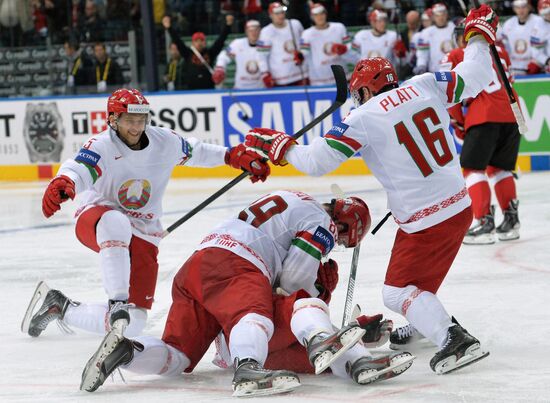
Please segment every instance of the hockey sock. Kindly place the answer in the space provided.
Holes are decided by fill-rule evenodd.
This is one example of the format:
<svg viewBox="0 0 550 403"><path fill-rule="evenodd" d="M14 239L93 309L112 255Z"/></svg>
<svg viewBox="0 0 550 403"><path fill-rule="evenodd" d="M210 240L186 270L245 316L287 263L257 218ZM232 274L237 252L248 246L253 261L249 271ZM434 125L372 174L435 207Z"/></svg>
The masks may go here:
<svg viewBox="0 0 550 403"><path fill-rule="evenodd" d="M268 353L268 343L272 336L274 331L274 326L272 320L264 316L253 313L249 313L242 317L231 330L229 340L229 348L233 363L236 358L243 359L250 358L255 360L262 365L264 364Z"/></svg>
<svg viewBox="0 0 550 403"><path fill-rule="evenodd" d="M511 172L502 170L492 167L488 167L487 172L488 172L490 181L493 186L497 200L502 211L508 209L510 201L517 198L515 181Z"/></svg>
<svg viewBox="0 0 550 403"><path fill-rule="evenodd" d="M134 358L128 365L121 367L129 371L140 374L155 374L165 376L176 376L181 375L186 368L190 365L190 359L182 352L160 340L151 336L141 336L134 339L144 345L144 351L134 351Z"/></svg>
<svg viewBox="0 0 550 403"><path fill-rule="evenodd" d="M297 340L303 345L312 337L317 334L322 333L330 334L333 333L333 327L329 315L329 309L325 302L317 298L302 298L304 299L299 299L294 303L293 312L291 320L291 329Z"/></svg>
<svg viewBox="0 0 550 403"><path fill-rule="evenodd" d="M109 299L116 300L127 300L129 295L130 265L129 245L132 237L131 226L129 220L121 213L115 210L110 210L103 214L97 225L96 232L97 243L100 248L100 263L103 274L103 285Z"/></svg>
<svg viewBox="0 0 550 403"><path fill-rule="evenodd" d="M110 330L109 319L108 313L109 309L108 304L88 304L82 303L76 306L69 305L64 317L63 322L72 327L88 331L93 333L104 334ZM147 314L146 310L139 308L129 308L130 320L130 324L125 330L124 335L128 337L133 337L141 334L145 326L147 318Z"/></svg>
<svg viewBox="0 0 550 403"><path fill-rule="evenodd" d="M464 174L470 198L472 199L472 208L475 219L479 219L490 213L491 193L487 177L483 171L477 171L468 169L464 169Z"/></svg>

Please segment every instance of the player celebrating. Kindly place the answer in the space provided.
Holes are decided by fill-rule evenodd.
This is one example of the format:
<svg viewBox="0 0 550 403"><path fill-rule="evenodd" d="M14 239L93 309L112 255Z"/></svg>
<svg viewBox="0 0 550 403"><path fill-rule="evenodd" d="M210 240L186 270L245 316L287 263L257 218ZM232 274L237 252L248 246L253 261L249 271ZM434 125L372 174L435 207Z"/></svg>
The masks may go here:
<svg viewBox="0 0 550 403"><path fill-rule="evenodd" d="M334 83L334 78L330 66L334 64L339 64L346 70L347 64L344 58L348 51L348 45L351 40L344 25L340 23L327 21L327 12L324 6L320 4L314 4L311 9L311 15L314 25L303 32L300 44L300 49L303 53L306 59L309 73L309 77L311 85L328 85Z"/></svg>
<svg viewBox="0 0 550 403"><path fill-rule="evenodd" d="M452 37L455 24L448 20L448 14L447 7L442 3L437 3L431 8L432 12L434 25L429 26L422 31L418 40L417 47L417 63L413 73L420 74L427 71L434 72L439 71L439 63L444 56L452 49Z"/></svg>
<svg viewBox="0 0 550 403"><path fill-rule="evenodd" d="M232 61L236 63L235 81L234 88L239 89L248 89L263 88L264 84L262 80L260 69L260 56L257 50L257 44L260 32L260 23L255 20L248 20L245 26L245 31L246 37L233 40L227 48L221 52L216 61L216 67L212 79L216 85L222 83L225 78L225 73L227 65Z"/></svg>
<svg viewBox="0 0 550 403"><path fill-rule="evenodd" d="M393 52L397 39L397 33L387 29L387 21L388 17L386 12L379 10L374 10L367 16L372 27L371 29L364 29L357 32L352 41L352 48L356 53L358 59L381 56L388 59L393 60L394 56Z"/></svg>
<svg viewBox="0 0 550 403"><path fill-rule="evenodd" d="M83 373L81 390L95 391L110 373L120 365L132 372L167 375L178 375L184 372L191 372L219 333L223 331L230 355L229 362L235 362L233 385L236 396L281 393L299 387L299 376L289 371L263 369L263 365L268 354L268 344L274 332L274 319L272 293L275 286L291 294L300 290L306 296L318 296L320 292L316 284L321 258L329 253L336 241L348 246L356 245L366 234L370 225L370 216L366 204L358 198L334 200L331 204L322 205L305 193L278 191L262 197L240 212L237 217L225 221L205 237L197 249L175 276L173 286L173 303L169 312L162 340L149 337L138 337L133 342L111 331L105 338L96 354L90 359ZM355 324L343 329L331 340L327 334L310 334L317 337L309 344L317 346L316 353L323 353L332 343L342 349L351 347L365 332Z"/></svg>
<svg viewBox="0 0 550 403"><path fill-rule="evenodd" d="M539 0L538 9L539 14L542 18L536 23L530 39L533 60L529 64L527 68L527 74L535 74L543 72L550 73L550 0Z"/></svg>
<svg viewBox="0 0 550 403"><path fill-rule="evenodd" d="M80 207L76 213L76 235L80 242L99 254L104 286L109 304L85 304L72 301L58 290L51 290L41 281L32 299L23 322L22 330L35 338L56 318L66 325L104 334L111 326L124 327L129 323L127 334L138 335L145 325L148 309L152 307L158 270L157 249L163 232L160 221L162 213L162 197L174 166L179 165L211 167L227 164L238 169L245 169L252 173L252 180L265 180L270 168L258 155L239 146L231 149L204 143L194 138L185 139L169 129L148 125L150 106L144 96L136 89L118 89L109 97L107 106L109 129L90 138L74 158L63 163L56 177L52 179L44 193L42 209L47 219L60 209L62 203L81 194ZM43 303L37 313L32 313L41 299Z"/></svg>
<svg viewBox="0 0 550 403"><path fill-rule="evenodd" d="M471 11L466 19L465 38L468 42L463 61L453 71L424 74L405 82L399 88L394 68L388 60L381 58L365 59L358 63L351 78L350 91L357 106L342 122L336 125L322 138L317 138L308 146L299 146L291 136L266 129L250 131L246 137L246 145L267 155L273 163L280 165L290 163L301 171L314 175L322 175L333 170L344 161L360 151L363 159L386 190L391 211L399 227L393 248L383 290L384 303L388 308L405 316L416 329L440 348L430 362L431 369L438 373L445 373L479 360L488 354L481 351L480 343L448 315L436 294L454 259L472 219L470 201L449 130L449 118L446 108L467 98L475 96L491 82L492 74L488 43L494 44L498 17L487 5Z"/></svg>
<svg viewBox="0 0 550 403"><path fill-rule="evenodd" d="M464 240L464 244L491 244L495 242L494 210L491 206L491 192L487 176L494 186L494 190L505 219L496 229L498 239L505 240L519 239L518 203L514 178L511 172L515 167L519 149L520 136L517 124L509 103L509 99L502 82L493 65L493 81L476 98L466 101L468 109L464 116L461 103L449 108L455 134L464 141L460 158L461 165L471 199L474 218L478 220L476 225L469 230ZM466 45L463 39L464 25L460 23L455 29L455 37L458 47L449 53L442 61L441 68L445 72L458 65L464 58L464 49ZM508 55L504 49L497 47L498 52L504 68L508 69L510 62Z"/></svg>
<svg viewBox="0 0 550 403"><path fill-rule="evenodd" d="M303 69L304 56L298 49L299 41L303 31L303 25L297 20L293 19L287 20L285 14L287 8L278 2L274 2L269 5L269 13L272 23L264 27L261 31L258 46L258 50L262 57L262 63L260 67L262 74L262 78L266 87L281 86L303 85L307 84L307 71Z"/></svg>

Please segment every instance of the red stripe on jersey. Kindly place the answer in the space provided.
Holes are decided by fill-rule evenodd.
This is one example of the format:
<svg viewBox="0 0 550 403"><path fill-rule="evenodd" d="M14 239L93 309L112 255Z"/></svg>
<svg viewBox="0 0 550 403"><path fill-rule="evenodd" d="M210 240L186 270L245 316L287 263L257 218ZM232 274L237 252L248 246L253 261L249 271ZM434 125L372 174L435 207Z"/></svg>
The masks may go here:
<svg viewBox="0 0 550 403"><path fill-rule="evenodd" d="M326 250L325 246L321 243L318 242L313 239L313 234L310 233L306 231L301 231L296 234L296 238L300 238L306 241L317 248L321 251L322 255L325 255Z"/></svg>
<svg viewBox="0 0 550 403"><path fill-rule="evenodd" d="M362 146L360 143L353 139L349 137L343 136L337 136L329 134L327 134L323 137L328 138L345 143L347 145L353 149L353 150L358 151Z"/></svg>
<svg viewBox="0 0 550 403"><path fill-rule="evenodd" d="M452 71L450 72L452 79L452 80L447 83L447 91L446 89L447 101L449 103L453 102L454 96L454 90L457 84L456 73Z"/></svg>

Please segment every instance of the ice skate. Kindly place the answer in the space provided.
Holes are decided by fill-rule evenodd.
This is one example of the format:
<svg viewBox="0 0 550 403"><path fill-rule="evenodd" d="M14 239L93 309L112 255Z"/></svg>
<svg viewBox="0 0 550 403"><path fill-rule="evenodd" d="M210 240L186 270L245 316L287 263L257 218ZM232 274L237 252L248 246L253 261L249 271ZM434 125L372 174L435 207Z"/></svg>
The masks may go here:
<svg viewBox="0 0 550 403"><path fill-rule="evenodd" d="M416 357L406 351L399 353L393 353L376 358L372 357L363 357L357 360L353 364L347 361L346 368L347 372L355 382L362 385L392 378L401 374L411 367L413 361Z"/></svg>
<svg viewBox="0 0 550 403"><path fill-rule="evenodd" d="M518 210L519 200L511 200L508 209L503 211L504 215L504 219L502 223L496 228L496 233L499 240L503 241L514 240L519 239L520 235L519 234L520 224L518 216Z"/></svg>
<svg viewBox="0 0 550 403"><path fill-rule="evenodd" d="M112 329L118 329L118 333L121 337L124 331L130 322L130 316L128 310L130 306L125 300L109 300L109 322Z"/></svg>
<svg viewBox="0 0 550 403"><path fill-rule="evenodd" d="M287 393L295 389L300 386L300 381L298 375L291 371L283 370L268 370L264 368L256 361L252 359L246 359L239 362L236 358L235 363L236 368L232 383L234 392L233 397L244 397L268 395Z"/></svg>
<svg viewBox="0 0 550 403"><path fill-rule="evenodd" d="M480 346L480 342L476 338L472 336L453 318L454 325L448 329L447 341L441 350L434 355L430 362L430 366L436 374L445 374L474 363L488 356L490 352L483 352Z"/></svg>
<svg viewBox="0 0 550 403"><path fill-rule="evenodd" d="M334 361L358 342L364 335L366 331L360 327L357 323L353 323L344 327L337 332L330 335L318 334L312 337L306 344L309 359L315 369L315 374L320 374L331 365Z"/></svg>
<svg viewBox="0 0 550 403"><path fill-rule="evenodd" d="M494 206L491 206L490 213L482 217L476 225L469 229L467 233L464 238L463 243L470 245L495 244L495 235L494 212Z"/></svg>
<svg viewBox="0 0 550 403"><path fill-rule="evenodd" d="M389 340L390 340L390 348L393 350L400 350L404 348L409 345L413 344L419 341L424 339L424 336L415 329L411 324L407 324L407 325L397 328L391 332Z"/></svg>
<svg viewBox="0 0 550 403"><path fill-rule="evenodd" d="M27 333L33 337L38 337L46 328L50 322L57 320L60 327L64 332L68 333L72 332L62 321L66 311L69 305L79 305L79 302L73 302L60 291L50 289L43 280L38 285L35 291L27 309L21 325L21 329L23 333ZM34 310L41 300L42 306L33 314Z"/></svg>
<svg viewBox="0 0 550 403"><path fill-rule="evenodd" d="M98 349L88 362L83 370L80 390L84 391L93 392L99 388L105 381L110 374L122 365L130 363L134 356L134 350L143 351L143 346L141 343L122 337L117 330L112 330L106 335Z"/></svg>

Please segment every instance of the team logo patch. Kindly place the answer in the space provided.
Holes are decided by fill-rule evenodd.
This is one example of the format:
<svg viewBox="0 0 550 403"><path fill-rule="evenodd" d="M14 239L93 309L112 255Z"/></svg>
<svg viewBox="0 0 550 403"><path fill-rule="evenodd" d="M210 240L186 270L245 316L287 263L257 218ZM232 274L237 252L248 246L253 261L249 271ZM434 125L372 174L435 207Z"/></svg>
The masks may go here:
<svg viewBox="0 0 550 403"><path fill-rule="evenodd" d="M447 72L437 72L433 73L435 74L436 81L445 82L452 82L453 80L453 78L451 72L445 71Z"/></svg>
<svg viewBox="0 0 550 403"><path fill-rule="evenodd" d="M314 233L312 240L324 246L324 255L330 252L334 246L334 236L326 229L320 226L318 226Z"/></svg>
<svg viewBox="0 0 550 403"><path fill-rule="evenodd" d="M91 167L95 167L98 163L101 157L100 155L90 150L83 148L79 151L79 152L75 159L75 161L83 163Z"/></svg>
<svg viewBox="0 0 550 403"><path fill-rule="evenodd" d="M118 198L121 205L127 209L132 210L136 210L144 207L149 202L151 191L151 185L149 181L145 179L131 179L123 183L118 192Z"/></svg>
<svg viewBox="0 0 550 403"><path fill-rule="evenodd" d="M326 133L333 136L338 137L342 136L349 127L350 126L342 122L340 122L336 124Z"/></svg>

